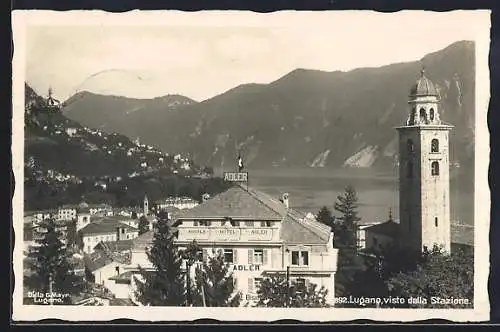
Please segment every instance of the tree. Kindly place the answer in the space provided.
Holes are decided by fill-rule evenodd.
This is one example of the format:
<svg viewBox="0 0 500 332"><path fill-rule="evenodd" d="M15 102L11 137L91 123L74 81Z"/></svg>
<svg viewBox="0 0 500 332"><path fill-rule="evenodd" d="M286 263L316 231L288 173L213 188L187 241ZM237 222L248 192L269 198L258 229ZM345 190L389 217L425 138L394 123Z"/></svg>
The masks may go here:
<svg viewBox="0 0 500 332"><path fill-rule="evenodd" d="M292 281L289 286L285 276L279 274L273 274L261 281L260 288L256 291L259 299L256 306L261 307L307 307L311 308L330 307L327 303L327 298L328 290L323 287L318 289L317 285L312 283L297 283L296 281Z"/></svg>
<svg viewBox="0 0 500 332"><path fill-rule="evenodd" d="M148 219L144 216L140 216L142 217L139 220L138 229L139 227L139 235L141 235L145 233L149 230L149 223Z"/></svg>
<svg viewBox="0 0 500 332"><path fill-rule="evenodd" d="M174 238L171 228L167 219L163 218L158 220L153 238L152 248L146 252L149 260L153 266L153 270L149 271L139 267L140 273L142 278L135 278L137 286L136 296L139 301L145 305L160 306L180 306L184 304L185 300L185 287L183 275L181 268L182 260L174 243Z"/></svg>
<svg viewBox="0 0 500 332"><path fill-rule="evenodd" d="M357 224L360 219L357 214L358 204L357 205L358 199L357 194L354 188L350 184L345 188L345 192L338 196L334 206L335 210L343 214L337 218L337 220L334 226L335 241L336 245L339 249L339 263L342 265L350 265L355 264L354 260L356 259L357 247Z"/></svg>
<svg viewBox="0 0 500 332"><path fill-rule="evenodd" d="M193 306L220 307L238 307L242 298L240 291L235 293L235 280L233 275L229 268L229 266L224 260L223 253L219 252L211 257L207 257L207 261L202 263L200 267L196 269L195 284L195 289L193 293Z"/></svg>
<svg viewBox="0 0 500 332"><path fill-rule="evenodd" d="M63 295L63 302L53 302L53 304L71 304L71 297L66 295L71 295L78 294L83 290L85 286L83 278L75 274L73 265L71 262L71 253L66 246L61 240L62 234L58 229L54 219L46 219L38 225L43 231L42 237L36 240L37 246L28 255L30 262L29 267L33 274L25 279L25 284L28 288L44 293L51 292Z"/></svg>
<svg viewBox="0 0 500 332"><path fill-rule="evenodd" d="M334 219L330 210L325 206L323 206L318 213L317 218L318 221L328 226L333 228L334 224Z"/></svg>
<svg viewBox="0 0 500 332"><path fill-rule="evenodd" d="M409 271L403 271L396 274L389 278L387 285L390 295L416 299L420 297L421 301L414 301L414 303L405 303L405 307L430 308L471 308L473 305L474 289L473 252L461 249L448 255L439 248L435 246L430 252L424 252L419 263L417 263L416 269ZM453 303L440 302L438 301L432 302L430 297L445 299L461 299L461 302ZM463 300L469 301L465 304Z"/></svg>

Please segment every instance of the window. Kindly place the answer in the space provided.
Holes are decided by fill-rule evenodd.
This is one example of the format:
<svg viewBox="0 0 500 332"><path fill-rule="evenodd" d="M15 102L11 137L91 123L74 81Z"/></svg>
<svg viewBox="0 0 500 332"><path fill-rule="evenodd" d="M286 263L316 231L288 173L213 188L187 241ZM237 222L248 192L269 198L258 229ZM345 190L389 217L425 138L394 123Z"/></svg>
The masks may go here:
<svg viewBox="0 0 500 332"><path fill-rule="evenodd" d="M254 226L254 222L252 221L245 221L245 223L244 223L246 227L252 227Z"/></svg>
<svg viewBox="0 0 500 332"><path fill-rule="evenodd" d="M424 108L421 108L420 111L420 122L424 122L425 123L427 119L426 118L426 112Z"/></svg>
<svg viewBox="0 0 500 332"><path fill-rule="evenodd" d="M297 288L305 288L306 284L306 280L303 278L297 278L296 281Z"/></svg>
<svg viewBox="0 0 500 332"><path fill-rule="evenodd" d="M408 178L412 178L413 176L413 163L410 161L408 161L407 166L407 176Z"/></svg>
<svg viewBox="0 0 500 332"><path fill-rule="evenodd" d="M231 226L236 227L238 227L240 225L239 221L230 220L230 222Z"/></svg>
<svg viewBox="0 0 500 332"><path fill-rule="evenodd" d="M308 266L308 252L306 251L292 251L292 262L291 264L295 266Z"/></svg>
<svg viewBox="0 0 500 332"><path fill-rule="evenodd" d="M271 227L271 222L269 221L261 221L261 227Z"/></svg>
<svg viewBox="0 0 500 332"><path fill-rule="evenodd" d="M431 144L431 152L435 153L439 152L439 143L438 139L432 139Z"/></svg>
<svg viewBox="0 0 500 332"><path fill-rule="evenodd" d="M434 220L435 226L436 227L438 227L438 219L436 216Z"/></svg>
<svg viewBox="0 0 500 332"><path fill-rule="evenodd" d="M224 249L223 251L224 261L227 263L235 263L235 251L232 249Z"/></svg>
<svg viewBox="0 0 500 332"><path fill-rule="evenodd" d="M257 293L261 286L262 280L262 278L255 278L254 281L254 292Z"/></svg>
<svg viewBox="0 0 500 332"><path fill-rule="evenodd" d="M125 234L125 230L123 227L121 230L122 235L123 234Z"/></svg>
<svg viewBox="0 0 500 332"><path fill-rule="evenodd" d="M307 266L308 264L308 252L306 251L302 251L301 254L302 264L300 265L304 265Z"/></svg>
<svg viewBox="0 0 500 332"><path fill-rule="evenodd" d="M258 265L263 263L263 250L261 249L257 249L253 250L253 264L257 264Z"/></svg>
<svg viewBox="0 0 500 332"><path fill-rule="evenodd" d="M433 161L435 162L432 162L431 167L431 172L432 176L438 176L439 174L439 163L437 161Z"/></svg>
<svg viewBox="0 0 500 332"><path fill-rule="evenodd" d="M116 266L115 269L116 274L118 275L120 272L120 270L119 266Z"/></svg>
<svg viewBox="0 0 500 332"><path fill-rule="evenodd" d="M412 109L410 113L410 116L409 125L413 125L415 124L416 110L417 109L413 108Z"/></svg>
<svg viewBox="0 0 500 332"><path fill-rule="evenodd" d="M433 121L435 116L434 111L433 107L432 109L431 107L429 116L431 121Z"/></svg>
<svg viewBox="0 0 500 332"><path fill-rule="evenodd" d="M412 139L408 139L407 142L407 149L409 153L413 153L415 148L414 145L413 141Z"/></svg>
<svg viewBox="0 0 500 332"><path fill-rule="evenodd" d="M197 222L195 220L195 225L196 227L196 222L198 226L202 226L207 227L211 225L211 221L203 220L201 220Z"/></svg>

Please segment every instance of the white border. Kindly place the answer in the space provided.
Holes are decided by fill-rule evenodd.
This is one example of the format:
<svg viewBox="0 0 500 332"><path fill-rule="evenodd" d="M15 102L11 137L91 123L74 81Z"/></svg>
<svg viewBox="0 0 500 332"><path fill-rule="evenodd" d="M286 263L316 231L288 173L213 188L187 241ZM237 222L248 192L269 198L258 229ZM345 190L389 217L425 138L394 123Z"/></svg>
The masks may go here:
<svg viewBox="0 0 500 332"><path fill-rule="evenodd" d="M261 26L264 22L269 26L285 26L290 20L303 19L308 15L314 15L314 21L331 19L328 12L299 12L287 11L265 14L231 11L207 11L188 13L173 11L155 12L133 11L125 13L113 14L100 11L74 11L64 12L42 11L13 11L12 18L14 47L13 70L13 127L12 142L13 170L17 181L13 201L13 225L15 230L14 269L16 281L13 299L13 321L33 321L49 318L56 318L71 321L87 320L104 321L121 318L151 321L188 321L203 318L209 318L224 321L273 321L283 319L294 319L304 321L347 321L361 319L370 319L380 321L412 321L438 318L458 322L484 321L489 319L489 302L487 288L489 261L490 194L487 178L489 162L489 132L487 126L487 115L490 83L488 62L489 50L490 10L480 10L469 13L481 17L482 23L470 28L477 32L475 43L476 54L475 191L475 269L474 298L475 308L470 310L430 309L343 309L339 308L321 309L237 308L193 308L171 307L108 307L104 310L98 310L94 307L78 306L27 306L22 304L22 280L23 272L22 261L23 221L23 170L24 127L25 35L27 25L72 25L76 22L80 25L181 25L186 26L199 25L226 26L230 25ZM344 11L344 15L380 15L380 13L365 11ZM411 15L412 10L382 15Z"/></svg>

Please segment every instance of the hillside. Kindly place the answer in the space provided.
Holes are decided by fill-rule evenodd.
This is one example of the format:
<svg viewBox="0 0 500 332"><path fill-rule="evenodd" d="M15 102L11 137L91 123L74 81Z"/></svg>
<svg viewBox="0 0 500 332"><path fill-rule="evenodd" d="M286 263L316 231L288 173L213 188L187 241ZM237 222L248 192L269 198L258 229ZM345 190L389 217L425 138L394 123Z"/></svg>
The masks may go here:
<svg viewBox="0 0 500 332"><path fill-rule="evenodd" d="M408 114L407 99L411 85L416 81L424 63L426 70L426 76L436 84L442 99L441 108L442 120L453 124L451 158L461 164L461 171L472 174L474 125L474 42L462 41L453 44L443 50L427 55L420 61L394 64L378 68L362 68L346 72L326 72L314 70L298 69L269 84L250 84L240 86L205 101L191 104L168 110L164 107L145 107L131 114L140 114L140 118L124 123L121 116L113 117L110 110L108 121L129 137L139 137L144 141L171 153L186 152L198 163L218 167L224 159L227 167L232 167L238 149L242 153L249 168L288 167L370 167L388 170L394 163L396 156L396 131L392 128L403 123ZM66 116L75 119L82 119L89 108L91 95L87 94L71 107ZM102 105L92 104L96 109L106 109L114 97L107 96Z"/></svg>
<svg viewBox="0 0 500 332"><path fill-rule="evenodd" d="M62 204L80 202L83 196L90 203L100 203L105 202L120 206L132 206L140 204L145 194L153 201L164 197L182 195L200 199L204 193L215 194L227 187L220 179L212 177L197 166L189 159L180 155L168 155L149 145L133 142L125 136L114 133L106 133L99 130L85 127L74 121L67 118L56 108L49 108L46 99L42 98L26 83L25 88L25 166L24 191L25 209L53 208Z"/></svg>
<svg viewBox="0 0 500 332"><path fill-rule="evenodd" d="M141 130L133 124L138 122L145 121L147 122L142 126L147 126L148 121L157 121L154 119L164 117L166 112L175 110L182 106L196 103L194 100L180 95L168 95L151 99L136 99L117 96L110 96L97 94L86 91L83 91L76 94L64 102L64 112L67 117L93 128L97 128L107 132L118 132L134 138L141 136ZM147 114L146 118L143 116L145 111Z"/></svg>

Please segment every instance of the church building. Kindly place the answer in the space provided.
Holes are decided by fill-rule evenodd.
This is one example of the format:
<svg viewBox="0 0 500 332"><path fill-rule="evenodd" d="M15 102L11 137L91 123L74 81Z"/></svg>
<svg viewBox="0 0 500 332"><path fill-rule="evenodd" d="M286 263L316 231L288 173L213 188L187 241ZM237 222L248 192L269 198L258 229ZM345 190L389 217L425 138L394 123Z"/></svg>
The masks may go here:
<svg viewBox="0 0 500 332"><path fill-rule="evenodd" d="M450 191L449 132L454 127L442 121L439 108L439 96L435 86L425 75L423 69L421 75L411 89L408 103L409 107L408 117L405 124L397 128L399 139L399 190L400 212L400 228L399 237L401 244L420 250L426 248L431 249L436 244L449 253L451 249Z"/></svg>

